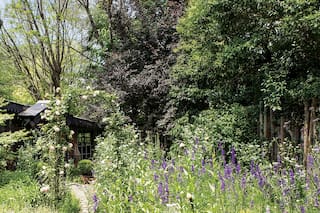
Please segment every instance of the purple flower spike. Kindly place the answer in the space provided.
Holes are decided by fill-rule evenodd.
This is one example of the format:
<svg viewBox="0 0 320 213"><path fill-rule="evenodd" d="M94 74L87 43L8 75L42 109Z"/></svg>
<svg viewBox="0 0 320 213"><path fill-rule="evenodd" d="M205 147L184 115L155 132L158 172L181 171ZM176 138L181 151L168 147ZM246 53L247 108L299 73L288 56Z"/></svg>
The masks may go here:
<svg viewBox="0 0 320 213"><path fill-rule="evenodd" d="M201 162L202 166L205 166L206 163L204 159L202 159Z"/></svg>
<svg viewBox="0 0 320 213"><path fill-rule="evenodd" d="M133 196L131 195L129 195L128 200L129 202L133 202Z"/></svg>
<svg viewBox="0 0 320 213"><path fill-rule="evenodd" d="M312 155L308 155L307 159L308 165L307 164L308 168L309 169L313 168L314 164L314 159Z"/></svg>
<svg viewBox="0 0 320 213"><path fill-rule="evenodd" d="M291 185L294 185L295 181L294 173L292 169L290 169L289 173L290 177L290 181Z"/></svg>
<svg viewBox="0 0 320 213"><path fill-rule="evenodd" d="M191 166L191 171L194 172L195 168L194 170L194 165Z"/></svg>
<svg viewBox="0 0 320 213"><path fill-rule="evenodd" d="M160 197L163 195L163 185L161 181L158 185L158 193Z"/></svg>
<svg viewBox="0 0 320 213"><path fill-rule="evenodd" d="M241 170L241 167L239 163L236 165L236 173L239 174L240 174Z"/></svg>
<svg viewBox="0 0 320 213"><path fill-rule="evenodd" d="M242 190L245 190L246 184L246 174L244 174L241 180L241 186Z"/></svg>
<svg viewBox="0 0 320 213"><path fill-rule="evenodd" d="M159 177L155 172L154 175L154 181L158 181Z"/></svg>
<svg viewBox="0 0 320 213"><path fill-rule="evenodd" d="M228 164L225 166L224 172L224 176L226 180L227 179L231 178L232 170L231 166Z"/></svg>
<svg viewBox="0 0 320 213"><path fill-rule="evenodd" d="M198 136L195 140L195 144L198 145L199 144L199 140Z"/></svg>
<svg viewBox="0 0 320 213"><path fill-rule="evenodd" d="M303 206L300 207L301 213L305 213L305 207Z"/></svg>
<svg viewBox="0 0 320 213"><path fill-rule="evenodd" d="M98 208L99 200L96 194L94 194L93 199L94 204L93 208L94 212L96 212Z"/></svg>
<svg viewBox="0 0 320 213"><path fill-rule="evenodd" d="M236 165L236 153L234 147L232 147L231 154L231 160L233 165Z"/></svg>
<svg viewBox="0 0 320 213"><path fill-rule="evenodd" d="M162 163L162 168L165 170L167 166L167 163L164 159Z"/></svg>
<svg viewBox="0 0 320 213"><path fill-rule="evenodd" d="M219 178L221 187L221 191L225 191L225 182L223 178L220 173L219 171Z"/></svg>

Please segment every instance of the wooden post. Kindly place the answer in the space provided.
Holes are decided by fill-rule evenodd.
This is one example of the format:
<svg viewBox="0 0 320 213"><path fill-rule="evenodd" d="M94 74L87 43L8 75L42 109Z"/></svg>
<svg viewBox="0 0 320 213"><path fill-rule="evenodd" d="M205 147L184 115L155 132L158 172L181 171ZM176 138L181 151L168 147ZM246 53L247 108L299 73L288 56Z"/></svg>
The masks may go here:
<svg viewBox="0 0 320 213"><path fill-rule="evenodd" d="M310 118L309 107L309 103L310 102L306 101L304 103L304 126L303 133L304 147L304 151L303 162L306 169L307 167L308 162L308 157L310 146L309 136L309 124Z"/></svg>
<svg viewBox="0 0 320 213"><path fill-rule="evenodd" d="M284 141L284 133L285 135L284 130L284 118L285 117L281 116L280 121L280 142L283 143Z"/></svg>
<svg viewBox="0 0 320 213"><path fill-rule="evenodd" d="M270 117L268 116L268 112L267 107L264 107L264 129L263 133L264 131L264 136L267 140L270 139Z"/></svg>
<svg viewBox="0 0 320 213"><path fill-rule="evenodd" d="M259 126L258 131L259 129L259 135L260 139L262 139L264 135L264 122L263 118L264 120L263 113L263 107L264 109L263 104L263 103L261 100L259 108Z"/></svg>

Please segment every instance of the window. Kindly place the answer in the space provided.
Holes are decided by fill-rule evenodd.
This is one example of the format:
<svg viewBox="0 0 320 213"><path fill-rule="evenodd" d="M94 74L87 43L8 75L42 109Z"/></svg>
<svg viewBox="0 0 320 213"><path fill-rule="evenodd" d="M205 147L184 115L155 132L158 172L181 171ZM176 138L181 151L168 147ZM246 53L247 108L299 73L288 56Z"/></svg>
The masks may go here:
<svg viewBox="0 0 320 213"><path fill-rule="evenodd" d="M81 160L82 159L88 159L92 158L92 150L91 137L90 133L79 133L78 136L78 146L80 153Z"/></svg>

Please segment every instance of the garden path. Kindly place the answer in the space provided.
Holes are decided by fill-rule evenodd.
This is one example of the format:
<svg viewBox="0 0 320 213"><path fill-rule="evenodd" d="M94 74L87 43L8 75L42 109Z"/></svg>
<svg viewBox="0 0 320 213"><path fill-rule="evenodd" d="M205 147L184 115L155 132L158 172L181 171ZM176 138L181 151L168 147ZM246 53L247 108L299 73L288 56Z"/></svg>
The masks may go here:
<svg viewBox="0 0 320 213"><path fill-rule="evenodd" d="M80 202L80 209L81 207L80 213L89 213L94 212L93 209L93 204L94 186L91 184L87 184L71 183L69 186L71 190L71 191L74 195Z"/></svg>

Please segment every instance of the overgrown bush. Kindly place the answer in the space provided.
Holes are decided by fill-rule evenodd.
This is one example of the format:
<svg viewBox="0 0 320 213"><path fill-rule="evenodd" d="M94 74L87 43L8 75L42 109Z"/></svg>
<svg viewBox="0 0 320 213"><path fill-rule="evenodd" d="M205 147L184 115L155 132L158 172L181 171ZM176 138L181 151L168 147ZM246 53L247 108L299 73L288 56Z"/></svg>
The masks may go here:
<svg viewBox="0 0 320 213"><path fill-rule="evenodd" d="M199 140L208 145L207 149L211 149L214 153L217 151L219 146L223 147L229 157L231 153L232 146L237 152L238 158L244 163L250 163L251 160L257 160L262 158L262 153L260 141L255 138L252 116L253 112L250 107L244 107L237 104L228 105L219 109L212 108L202 112L198 115L190 118L186 115L176 121L174 128L171 130L171 134L175 139L174 144L181 144L179 143L192 144L195 140Z"/></svg>
<svg viewBox="0 0 320 213"><path fill-rule="evenodd" d="M82 175L92 176L93 172L93 162L91 160L87 159L84 159L79 161L78 166L79 174Z"/></svg>

